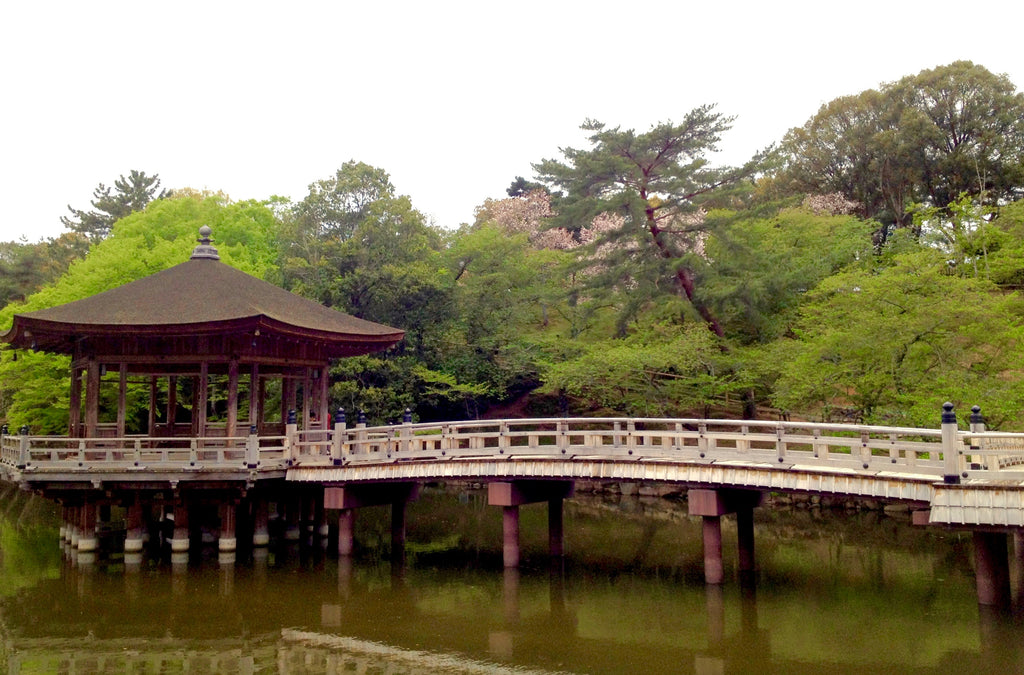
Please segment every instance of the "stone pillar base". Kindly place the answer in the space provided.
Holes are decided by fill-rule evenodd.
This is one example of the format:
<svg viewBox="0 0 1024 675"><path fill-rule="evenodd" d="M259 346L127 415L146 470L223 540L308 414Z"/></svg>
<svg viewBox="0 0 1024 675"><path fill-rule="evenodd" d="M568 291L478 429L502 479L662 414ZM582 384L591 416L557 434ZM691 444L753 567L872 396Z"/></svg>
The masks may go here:
<svg viewBox="0 0 1024 675"><path fill-rule="evenodd" d="M224 552L231 551L231 552L235 551L237 547L237 543L236 538L232 537L229 538L223 537L218 540L218 550Z"/></svg>
<svg viewBox="0 0 1024 675"><path fill-rule="evenodd" d="M143 550L144 543L144 539L141 537L132 536L125 539L124 546L124 553L136 553Z"/></svg>
<svg viewBox="0 0 1024 675"><path fill-rule="evenodd" d="M98 550L98 540L94 537L79 537L77 543L77 549L80 553L87 552L92 552Z"/></svg>

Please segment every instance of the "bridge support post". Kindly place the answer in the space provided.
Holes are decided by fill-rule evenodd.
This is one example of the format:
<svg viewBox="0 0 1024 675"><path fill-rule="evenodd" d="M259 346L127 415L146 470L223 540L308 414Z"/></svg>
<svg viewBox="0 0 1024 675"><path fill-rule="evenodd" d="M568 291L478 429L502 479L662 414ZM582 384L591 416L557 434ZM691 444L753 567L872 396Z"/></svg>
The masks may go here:
<svg viewBox="0 0 1024 675"><path fill-rule="evenodd" d="M560 497L548 499L549 554L554 558L560 558L564 556L564 515L563 511L564 503L564 499Z"/></svg>
<svg viewBox="0 0 1024 675"><path fill-rule="evenodd" d="M404 557L405 535L405 510L407 504L418 496L418 483L396 483L394 484L350 485L342 487L325 487L323 501L325 509L339 511L339 529L338 552L341 557L352 555L354 543L353 538L354 510L361 507L391 505L391 538L393 562L401 562Z"/></svg>
<svg viewBox="0 0 1024 675"><path fill-rule="evenodd" d="M253 507L253 535L252 542L254 547L266 547L269 543L269 504L264 496L261 495L254 500Z"/></svg>
<svg viewBox="0 0 1024 675"><path fill-rule="evenodd" d="M755 568L753 514L753 509L761 503L762 494L758 491L726 489L719 490L697 489L690 489L687 494L689 514L703 517L702 525L704 552L705 580L707 584L721 584L724 580L724 566L722 556L721 516L735 512L737 517L739 572L744 576L752 574Z"/></svg>
<svg viewBox="0 0 1024 675"><path fill-rule="evenodd" d="M502 509L503 537L503 564L506 569L518 568L520 560L519 533L520 528L519 505L503 505Z"/></svg>
<svg viewBox="0 0 1024 675"><path fill-rule="evenodd" d="M237 506L234 501L226 501L220 505L220 530L218 542L218 550L222 552L234 552L237 547L236 530Z"/></svg>
<svg viewBox="0 0 1024 675"><path fill-rule="evenodd" d="M81 508L80 533L77 545L78 552L92 552L97 550L98 546L98 540L96 535L97 515L97 504L87 499Z"/></svg>
<svg viewBox="0 0 1024 675"><path fill-rule="evenodd" d="M124 545L124 549L125 553L137 553L143 550L144 541L143 505L137 495L132 502L126 509L126 533Z"/></svg>
<svg viewBox="0 0 1024 675"><path fill-rule="evenodd" d="M406 499L399 499L391 503L391 558L392 562L404 562L405 556L406 530Z"/></svg>
<svg viewBox="0 0 1024 675"><path fill-rule="evenodd" d="M574 494L574 483L570 481L525 480L512 482L497 482L488 484L488 505L503 507L503 561L506 568L518 567L520 560L519 531L519 505L548 501L549 551L552 556L559 557L564 554L563 501Z"/></svg>
<svg viewBox="0 0 1024 675"><path fill-rule="evenodd" d="M1002 607L1008 606L1010 601L1010 592L1008 550L1008 535L1003 532L974 531L973 535L976 581L978 601L980 605Z"/></svg>
<svg viewBox="0 0 1024 675"><path fill-rule="evenodd" d="M189 533L189 510L187 501L183 497L179 497L175 502L173 507L174 519L173 533L170 541L171 553L176 553L187 552L190 546Z"/></svg>
<svg viewBox="0 0 1024 675"><path fill-rule="evenodd" d="M354 550L354 530L355 510L351 508L343 508L339 510L338 519L339 526L338 541L338 556L347 557L351 556Z"/></svg>

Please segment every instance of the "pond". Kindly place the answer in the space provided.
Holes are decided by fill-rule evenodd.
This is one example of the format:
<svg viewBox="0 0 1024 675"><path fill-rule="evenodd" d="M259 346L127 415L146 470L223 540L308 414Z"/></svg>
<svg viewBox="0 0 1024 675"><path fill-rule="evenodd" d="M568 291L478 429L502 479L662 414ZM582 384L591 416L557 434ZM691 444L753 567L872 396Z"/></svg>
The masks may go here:
<svg viewBox="0 0 1024 675"><path fill-rule="evenodd" d="M726 584L708 587L703 583L701 525L678 500L612 493L580 494L565 505L566 558L549 561L544 505L522 507L523 568L505 571L501 564L501 509L486 505L486 492L471 486L427 487L407 511L408 541L404 565L389 563L388 508L363 510L356 521L357 556L339 560L327 542L270 546L225 558L212 549L196 550L181 561L155 549L137 558L113 551L87 563L59 546L57 515L50 504L8 489L0 497L0 601L4 656L10 673L90 672L189 673L797 673L1024 673L1024 628L1015 614L985 611L976 603L969 534L913 527L905 513L770 505L755 511L758 571L753 582L737 578L734 522L725 518Z"/></svg>

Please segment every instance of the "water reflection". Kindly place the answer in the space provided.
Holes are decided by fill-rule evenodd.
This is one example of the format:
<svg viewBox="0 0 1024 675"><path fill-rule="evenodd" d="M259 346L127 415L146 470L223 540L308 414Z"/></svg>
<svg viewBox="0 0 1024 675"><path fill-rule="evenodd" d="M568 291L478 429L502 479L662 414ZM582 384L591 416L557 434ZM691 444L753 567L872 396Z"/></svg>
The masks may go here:
<svg viewBox="0 0 1024 675"><path fill-rule="evenodd" d="M700 523L667 502L576 500L566 505L567 558L550 564L546 556L546 512L523 508L524 571L501 570L500 510L487 511L472 494L429 492L408 512L408 559L404 567L389 564L387 515L360 517L360 558L328 556L322 546L289 545L224 556L208 550L181 557L140 554L61 558L54 526L52 539L6 520L0 526L0 578L21 580L0 596L0 610L8 672L445 673L745 673L1024 672L1024 632L1013 616L978 611L969 564L969 549L956 534L919 530L877 514L758 511L758 584L741 584L734 568L724 586L705 586L701 580Z"/></svg>

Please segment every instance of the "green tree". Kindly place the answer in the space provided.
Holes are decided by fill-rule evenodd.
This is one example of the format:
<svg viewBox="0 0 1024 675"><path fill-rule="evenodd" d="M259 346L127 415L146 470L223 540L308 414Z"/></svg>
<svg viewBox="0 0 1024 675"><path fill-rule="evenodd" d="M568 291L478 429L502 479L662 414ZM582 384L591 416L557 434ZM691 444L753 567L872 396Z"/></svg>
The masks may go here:
<svg viewBox="0 0 1024 675"><path fill-rule="evenodd" d="M863 265L828 278L810 295L791 336L771 346L761 364L777 376L773 399L780 408L826 419L853 419L876 423L934 426L935 411L947 399L962 408L981 404L992 423L1020 422L1024 393L1024 373L1020 371L1022 327L1020 298L993 292L996 287L983 279L950 274L945 255L936 249L921 248L894 256L892 265L880 268Z"/></svg>
<svg viewBox="0 0 1024 675"><path fill-rule="evenodd" d="M123 175L119 176L112 187L100 183L93 193L92 211L84 211L67 206L73 217L62 217L61 220L66 228L86 236L94 243L101 241L108 236L114 223L132 213L144 209L151 201L168 196L168 191L160 189L160 180L157 175L147 176L143 171L131 170L127 178Z"/></svg>
<svg viewBox="0 0 1024 675"><path fill-rule="evenodd" d="M700 245L705 228L701 210L725 190L753 174L761 157L739 169L710 167L707 155L716 150L721 134L730 128L731 119L713 111L713 106L703 106L688 113L679 125L668 122L655 125L646 133L607 127L590 119L581 127L591 133L589 150L563 149L564 161L548 159L533 166L542 182L565 195L552 201L555 214L550 224L580 235L602 215L609 226L597 234L587 250L600 256L599 265L593 266L588 289L629 288L635 306L665 293L660 289L671 288L687 300L714 334L725 335L720 322L698 285L700 269L706 264Z"/></svg>
<svg viewBox="0 0 1024 675"><path fill-rule="evenodd" d="M894 227L908 227L914 222L907 209L913 202L942 209L965 193L991 206L1017 198L1024 189L1024 97L1009 79L965 60L915 74L853 96L844 96L825 105L804 126L789 131L782 146L789 160L782 176L790 191L816 193L838 192L859 205L859 216L881 222L875 243L882 244Z"/></svg>

